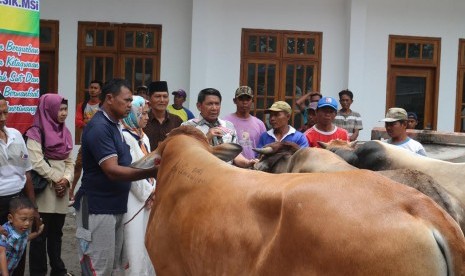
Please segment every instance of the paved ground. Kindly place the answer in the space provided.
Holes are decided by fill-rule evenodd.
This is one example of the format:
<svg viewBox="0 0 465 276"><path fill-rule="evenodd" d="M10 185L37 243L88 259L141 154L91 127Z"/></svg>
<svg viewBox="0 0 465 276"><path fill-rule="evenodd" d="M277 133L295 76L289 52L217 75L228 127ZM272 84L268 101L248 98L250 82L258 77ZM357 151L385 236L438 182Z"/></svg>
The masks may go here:
<svg viewBox="0 0 465 276"><path fill-rule="evenodd" d="M63 228L62 254L62 258L69 272L77 276L81 275L81 271L77 255L77 251L75 233L76 226L74 214L74 210L70 207L70 211L67 215L65 220L65 224ZM28 264L26 264L26 271L25 275L29 275Z"/></svg>

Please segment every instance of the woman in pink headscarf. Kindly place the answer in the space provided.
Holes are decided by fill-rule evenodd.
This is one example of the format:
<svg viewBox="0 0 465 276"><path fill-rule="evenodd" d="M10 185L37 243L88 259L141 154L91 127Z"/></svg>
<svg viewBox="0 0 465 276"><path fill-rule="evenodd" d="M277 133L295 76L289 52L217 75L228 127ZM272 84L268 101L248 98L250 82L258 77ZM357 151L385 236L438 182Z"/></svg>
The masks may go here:
<svg viewBox="0 0 465 276"><path fill-rule="evenodd" d="M36 201L40 215L45 226L43 233L30 243L29 264L31 275L47 275L47 254L50 261L51 275L69 275L61 258L62 230L68 208L69 197L68 190L74 174L74 163L71 154L73 146L72 136L65 123L68 113L68 101L58 94L44 94L40 99L34 118L32 127L26 133L28 150L33 169L48 180L49 184L42 192L36 195Z"/></svg>

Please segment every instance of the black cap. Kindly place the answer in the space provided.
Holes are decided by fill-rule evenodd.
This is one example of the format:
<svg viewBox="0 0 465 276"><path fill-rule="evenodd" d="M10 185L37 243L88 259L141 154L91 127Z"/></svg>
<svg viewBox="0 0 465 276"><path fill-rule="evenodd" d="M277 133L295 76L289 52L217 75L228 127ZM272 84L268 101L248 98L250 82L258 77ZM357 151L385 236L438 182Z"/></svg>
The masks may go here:
<svg viewBox="0 0 465 276"><path fill-rule="evenodd" d="M154 81L149 84L148 91L149 93L156 92L166 92L170 91L168 89L167 82L165 81Z"/></svg>

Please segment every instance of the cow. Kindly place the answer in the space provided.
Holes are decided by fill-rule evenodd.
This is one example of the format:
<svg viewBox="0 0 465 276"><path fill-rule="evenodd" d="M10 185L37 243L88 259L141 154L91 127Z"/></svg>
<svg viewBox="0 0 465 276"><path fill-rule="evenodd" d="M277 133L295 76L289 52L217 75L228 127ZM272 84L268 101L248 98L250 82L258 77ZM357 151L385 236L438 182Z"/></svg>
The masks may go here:
<svg viewBox="0 0 465 276"><path fill-rule="evenodd" d="M362 169L368 169L377 171L382 170L387 170L407 168L419 171L429 175L441 186L460 201L463 206L465 206L465 181L461 178L465 176L465 163L454 163L418 155L397 146L386 143L376 140L372 140L364 143L350 150L346 147L335 146L332 144L326 144L322 143L323 146L339 155L351 164Z"/></svg>
<svg viewBox="0 0 465 276"><path fill-rule="evenodd" d="M302 174L274 174L238 168L222 161L213 154L221 154L225 161L238 152L230 149L230 145L222 144L211 148L202 132L192 127L182 126L171 131L168 137L147 158L158 159L157 187L146 232L146 247L158 275L465 275L465 239L457 225L450 216L425 195L390 180L371 171L359 170L349 172Z"/></svg>
<svg viewBox="0 0 465 276"><path fill-rule="evenodd" d="M358 168L349 164L342 158L338 155L330 151L320 148L302 148L296 151L294 146L288 143L284 145L280 142L276 142L259 149L254 149L261 154L259 161L255 164L254 168L258 170L268 169L268 172L277 173L285 173L283 172L298 173L329 172L357 170ZM456 198L452 196L443 188L430 176L417 170L405 169L377 171L378 173L395 181L413 188L432 198L436 203L449 213L459 224L462 230L465 232L465 207ZM341 143L334 139L333 141L322 146L337 148L339 151L342 148L351 149L356 143ZM283 156L287 156L287 158L276 158L276 154ZM347 154L351 151L340 151Z"/></svg>

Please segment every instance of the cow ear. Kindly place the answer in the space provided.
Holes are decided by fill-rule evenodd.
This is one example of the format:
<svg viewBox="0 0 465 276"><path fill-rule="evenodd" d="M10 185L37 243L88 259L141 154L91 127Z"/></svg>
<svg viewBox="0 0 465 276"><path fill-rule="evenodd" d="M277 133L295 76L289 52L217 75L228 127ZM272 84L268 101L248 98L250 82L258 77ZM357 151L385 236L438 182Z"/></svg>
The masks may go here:
<svg viewBox="0 0 465 276"><path fill-rule="evenodd" d="M161 158L160 154L154 151L152 151L152 152L140 159L130 164L130 167L141 169L150 169L154 167L154 166L158 166L160 163Z"/></svg>
<svg viewBox="0 0 465 276"><path fill-rule="evenodd" d="M232 143L225 143L212 147L211 153L220 159L224 161L228 162L234 159L238 154L242 152L242 148L243 147L238 144Z"/></svg>

